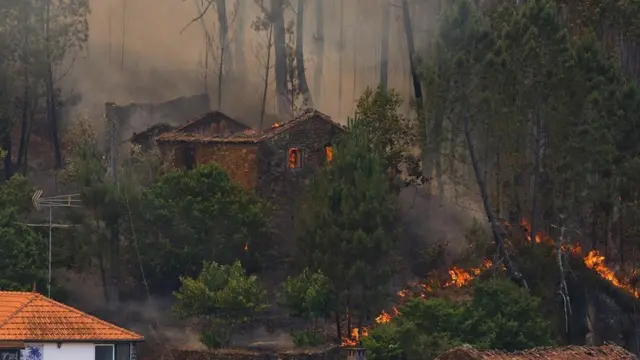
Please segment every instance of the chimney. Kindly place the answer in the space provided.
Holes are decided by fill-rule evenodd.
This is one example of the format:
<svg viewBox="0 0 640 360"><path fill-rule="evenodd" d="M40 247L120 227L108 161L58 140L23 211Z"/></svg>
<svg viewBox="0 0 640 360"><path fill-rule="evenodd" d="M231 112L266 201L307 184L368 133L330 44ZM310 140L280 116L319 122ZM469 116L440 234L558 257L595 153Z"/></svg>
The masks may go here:
<svg viewBox="0 0 640 360"><path fill-rule="evenodd" d="M347 348L347 360L366 360L365 349L363 348Z"/></svg>

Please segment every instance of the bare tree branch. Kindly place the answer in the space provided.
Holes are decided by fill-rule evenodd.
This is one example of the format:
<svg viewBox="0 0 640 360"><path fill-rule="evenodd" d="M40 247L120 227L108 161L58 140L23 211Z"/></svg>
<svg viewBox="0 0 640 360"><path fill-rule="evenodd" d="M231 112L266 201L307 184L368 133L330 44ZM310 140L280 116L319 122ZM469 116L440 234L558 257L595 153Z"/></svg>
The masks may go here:
<svg viewBox="0 0 640 360"><path fill-rule="evenodd" d="M190 26L194 23L202 19L207 12L212 6L214 4L214 0L207 0L208 2L204 9L200 12L200 14L189 22L180 32L181 35L189 26Z"/></svg>

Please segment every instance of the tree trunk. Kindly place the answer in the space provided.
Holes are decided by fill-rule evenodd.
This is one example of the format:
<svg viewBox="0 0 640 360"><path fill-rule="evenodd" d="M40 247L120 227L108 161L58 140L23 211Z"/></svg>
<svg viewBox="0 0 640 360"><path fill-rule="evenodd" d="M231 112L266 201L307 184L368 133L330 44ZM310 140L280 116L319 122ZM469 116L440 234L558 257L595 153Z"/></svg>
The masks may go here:
<svg viewBox="0 0 640 360"><path fill-rule="evenodd" d="M260 123L259 130L264 130L264 118L266 106L268 86L269 84L269 79L271 64L271 52L273 45L273 24L271 24L268 31L267 50L267 56L265 70L262 99L261 108L260 119Z"/></svg>
<svg viewBox="0 0 640 360"><path fill-rule="evenodd" d="M235 39L234 54L236 70L238 75L244 76L246 68L246 61L244 51L245 41L245 23L246 1L239 0L236 1L235 26Z"/></svg>
<svg viewBox="0 0 640 360"><path fill-rule="evenodd" d="M481 172L475 152L468 116L464 108L462 116L465 138L468 151L482 199L485 212L490 224L495 243L500 257L505 267L507 274L511 280L523 288L527 288L527 284L524 278L515 268L511 262L505 249L504 242L503 231L500 224L495 219L488 195L487 188Z"/></svg>
<svg viewBox="0 0 640 360"><path fill-rule="evenodd" d="M335 313L336 330L338 342L342 340L342 338L341 323L340 312L336 310Z"/></svg>
<svg viewBox="0 0 640 360"><path fill-rule="evenodd" d="M24 74L25 83L22 102L21 107L21 119L20 140L18 152L17 166L20 168L24 165L25 161L26 152L26 148L27 132L29 128L28 119L28 114L30 99L30 94L29 89L30 85L28 72L25 68L25 76Z"/></svg>
<svg viewBox="0 0 640 360"><path fill-rule="evenodd" d="M2 144L2 148L5 153L4 160L5 176L8 181L14 174L13 170L12 155L12 141L11 137L12 135L12 131L11 120L5 117L4 121L6 122L7 126L4 130L5 130L3 137Z"/></svg>
<svg viewBox="0 0 640 360"><path fill-rule="evenodd" d="M126 31L127 9L127 5L128 1L127 0L123 0L122 13L122 17L121 40L121 58L120 71L124 71L125 54L126 46Z"/></svg>
<svg viewBox="0 0 640 360"><path fill-rule="evenodd" d="M302 94L306 106L310 108L314 108L314 105L307 81L304 63L304 11L304 4L306 0L298 0L296 20L296 46L295 50L296 54L296 63L299 89Z"/></svg>
<svg viewBox="0 0 640 360"><path fill-rule="evenodd" d="M119 225L117 221L109 226L110 230L110 237L109 252L110 256L109 261L109 276L108 280L109 308L112 310L116 310L119 303L119 280L120 248Z"/></svg>
<svg viewBox="0 0 640 360"><path fill-rule="evenodd" d="M381 43L380 64L380 86L386 90L388 86L388 77L389 55L389 48L390 26L390 6L388 0L382 0L382 24L380 36Z"/></svg>
<svg viewBox="0 0 640 360"><path fill-rule="evenodd" d="M290 110L290 102L287 97L287 64L286 37L286 32L284 20L284 5L283 0L271 0L271 12L270 20L274 27L275 64L275 72L277 104L277 112L281 115L286 115Z"/></svg>
<svg viewBox="0 0 640 360"><path fill-rule="evenodd" d="M540 171L542 151L542 131L540 111L538 106L535 112L535 155L534 153L535 159L533 178L532 191L531 223L530 236L531 236L532 248L535 249L536 245L537 225L538 201L538 193L537 191Z"/></svg>
<svg viewBox="0 0 640 360"><path fill-rule="evenodd" d="M323 0L316 0L316 32L314 37L315 39L316 54L314 76L314 97L319 104L322 92L322 77L324 54L324 13Z"/></svg>
<svg viewBox="0 0 640 360"><path fill-rule="evenodd" d="M223 91L225 63L229 63L229 69L232 65L231 55L229 49L228 33L229 29L226 6L226 0L216 0L216 4L218 17L219 33L219 46L220 52L218 68L218 110L222 110L222 97Z"/></svg>
<svg viewBox="0 0 640 360"><path fill-rule="evenodd" d="M51 134L54 151L55 169L62 169L62 158L59 140L56 98L54 91L53 67L51 55L50 42L50 24L51 0L48 0L46 6L45 32L46 42L45 46L46 50L47 68L46 86L47 100L47 118L51 128Z"/></svg>
<svg viewBox="0 0 640 360"><path fill-rule="evenodd" d="M416 104L416 109L419 117L422 117L422 109L423 105L422 101L422 91L420 79L415 62L415 48L413 32L410 14L408 4L408 0L402 0L402 7L404 30L408 48L409 61L413 87Z"/></svg>
<svg viewBox="0 0 640 360"><path fill-rule="evenodd" d="M33 96L30 102L32 105L29 110L28 121L28 127L26 135L26 139L25 143L22 173L25 177L27 173L28 163L28 154L29 150L30 138L32 132L36 109L38 108L39 98L38 96ZM35 89L35 84L34 87Z"/></svg>
<svg viewBox="0 0 640 360"><path fill-rule="evenodd" d="M345 45L344 22L344 0L340 0L339 31L338 57L338 116L341 116L342 112L343 82L343 76L344 54Z"/></svg>
<svg viewBox="0 0 640 360"><path fill-rule="evenodd" d="M27 23L28 19L25 11L25 34L23 50L24 52L24 56L22 60L24 65L24 72L23 76L24 86L21 108L21 121L20 140L18 154L17 164L19 168L23 166L25 161L27 133L29 129L28 119L30 100L30 78L29 73L30 69L29 66L28 43L29 35Z"/></svg>

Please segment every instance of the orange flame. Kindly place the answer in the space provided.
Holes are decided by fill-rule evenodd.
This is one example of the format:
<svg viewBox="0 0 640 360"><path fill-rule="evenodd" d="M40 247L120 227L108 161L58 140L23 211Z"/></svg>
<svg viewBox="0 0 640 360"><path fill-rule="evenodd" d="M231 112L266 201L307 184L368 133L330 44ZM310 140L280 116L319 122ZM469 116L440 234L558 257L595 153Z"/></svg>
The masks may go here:
<svg viewBox="0 0 640 360"><path fill-rule="evenodd" d="M276 128L281 126L282 125L276 122L272 124L271 127L272 128Z"/></svg>
<svg viewBox="0 0 640 360"><path fill-rule="evenodd" d="M616 276L615 272L605 264L605 257L600 255L599 251L594 249L590 251L583 259L583 261L586 267L595 271L599 276L608 281L614 286L627 291L636 298L640 298L640 292L631 285L629 283L629 279L623 280ZM580 244L576 243L571 245L562 244L562 251L569 251L573 256L580 257L583 253ZM555 244L555 240L549 237L544 236L543 232L537 232L536 237L536 242L541 243L543 238L545 243ZM528 229L529 225L527 221L523 219L521 225ZM527 239L531 241L530 235L527 235Z"/></svg>
<svg viewBox="0 0 640 360"><path fill-rule="evenodd" d="M244 251L247 252L249 249L248 243L245 243L244 247Z"/></svg>
<svg viewBox="0 0 640 360"><path fill-rule="evenodd" d="M605 257L599 254L598 250L591 250L584 259L585 266L593 270L599 274L602 278L610 282L614 286L625 290L632 294L636 298L640 298L640 292L636 289L624 281L615 276L615 272L611 269L605 264Z"/></svg>
<svg viewBox="0 0 640 360"><path fill-rule="evenodd" d="M476 268L472 268L465 270L455 266L451 268L448 272L450 279L442 284L437 285L444 288L451 287L461 288L466 285L473 279L479 275L484 271L494 266L491 260L485 259L480 267ZM368 327L352 329L350 335L343 337L340 346L345 347L350 347L357 346L361 338L368 336ZM426 298L425 294L432 293L434 284L415 284L420 290L417 294L408 289L404 289L398 292L397 296L402 299L408 298L411 295L415 295L421 298ZM383 324L391 322L393 318L401 315L397 308L393 305L391 312L383 311L375 318L375 324Z"/></svg>

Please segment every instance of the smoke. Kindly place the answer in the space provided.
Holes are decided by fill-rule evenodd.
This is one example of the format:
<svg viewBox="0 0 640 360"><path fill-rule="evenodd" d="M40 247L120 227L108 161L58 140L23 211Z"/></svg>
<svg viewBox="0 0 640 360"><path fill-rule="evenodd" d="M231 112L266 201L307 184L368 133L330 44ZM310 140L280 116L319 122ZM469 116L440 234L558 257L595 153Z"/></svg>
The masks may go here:
<svg viewBox="0 0 640 360"><path fill-rule="evenodd" d="M465 236L475 217L485 216L478 210L480 201L469 198L468 203L477 205L473 207L461 207L444 199L426 192L421 188L411 186L402 190L398 199L401 214L404 233L406 237L405 245L408 249L404 249L415 261L418 250L441 245L446 247L445 259L441 259L448 268L454 260L467 248L468 244Z"/></svg>
<svg viewBox="0 0 640 360"><path fill-rule="evenodd" d="M188 322L179 321L172 315L171 308L172 300L170 296L164 297L155 296L148 300L130 301L122 301L114 311L107 310L109 307L105 299L103 286L97 271L86 271L81 273L64 270L56 270L55 277L58 284L65 288L68 298L65 302L81 310L143 335L147 341L171 348L176 348L192 350L201 350L206 348L200 341L198 332L190 326Z"/></svg>
<svg viewBox="0 0 640 360"><path fill-rule="evenodd" d="M183 96L200 93L205 89L203 74L205 39L202 24L197 21L184 30L187 24L198 15L196 0L91 0L90 31L89 42L83 51L75 55L72 69L63 80L64 90L78 92L82 98L72 113L81 111L92 116L102 116L104 102L113 101L119 104L134 102L160 102ZM314 78L316 29L315 2L307 0L305 19L305 65L311 90L317 82L321 82L321 94L313 94L319 109L342 122L355 109L355 101L366 87L376 86L379 79L380 55L380 24L382 6L391 6L389 87L397 90L407 99L411 94L409 63L402 25L401 8L380 0L324 0L325 57L321 80ZM250 29L251 22L261 11L253 0L244 0L244 12L235 16L231 14L235 0L228 0L229 18L236 22L242 16L244 29L242 38L236 32L236 24L230 24L231 36L231 51L235 56L235 47L243 43L244 59L234 58L234 63L246 65L244 71L228 77L223 86L223 111L233 117L246 118L259 116L262 75L265 71L257 59L261 57L258 48L263 36ZM417 49L426 49L426 38L434 27L436 16L430 1L411 2ZM216 13L213 9L202 19L215 39L217 26ZM208 90L213 100L217 99L216 76L211 72L208 84ZM344 41L341 51L340 34L340 7L344 9ZM267 112L272 112L274 107L273 94L270 94ZM289 8L285 14L287 22L296 16ZM339 78L339 52L342 51L342 77ZM338 84L342 84L342 97L338 99Z"/></svg>

